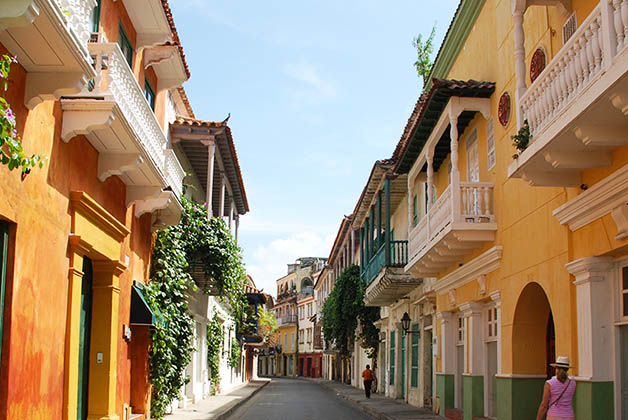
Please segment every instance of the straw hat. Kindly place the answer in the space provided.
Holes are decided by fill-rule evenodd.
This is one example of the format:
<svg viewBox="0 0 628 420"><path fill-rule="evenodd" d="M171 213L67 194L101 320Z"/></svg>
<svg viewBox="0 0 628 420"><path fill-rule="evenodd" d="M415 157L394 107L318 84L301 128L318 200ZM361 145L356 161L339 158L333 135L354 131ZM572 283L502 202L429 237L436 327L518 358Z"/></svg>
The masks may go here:
<svg viewBox="0 0 628 420"><path fill-rule="evenodd" d="M570 362L568 357L566 356L558 356L555 363L550 363L550 366L556 367L569 368L573 368L573 366L570 366Z"/></svg>

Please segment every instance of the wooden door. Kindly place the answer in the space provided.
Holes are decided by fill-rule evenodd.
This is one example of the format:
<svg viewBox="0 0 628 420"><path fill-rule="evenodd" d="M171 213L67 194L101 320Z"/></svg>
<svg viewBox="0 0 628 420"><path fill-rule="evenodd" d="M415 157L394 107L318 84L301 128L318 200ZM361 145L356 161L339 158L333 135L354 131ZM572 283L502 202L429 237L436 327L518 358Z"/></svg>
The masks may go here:
<svg viewBox="0 0 628 420"><path fill-rule="evenodd" d="M480 179L479 174L479 160L477 140L477 131L473 131L467 140L467 178L468 182L479 182ZM479 210L480 198L481 198L477 189L473 189L473 194L471 198L472 202L471 204L473 212L473 214L480 214Z"/></svg>
<svg viewBox="0 0 628 420"><path fill-rule="evenodd" d="M624 325L620 327L621 365L621 420L628 420L628 325Z"/></svg>
<svg viewBox="0 0 628 420"><path fill-rule="evenodd" d="M488 381L488 417L497 418L496 384L497 366L497 341L492 341L487 343L487 349L488 369L487 374L488 378L487 383Z"/></svg>
<svg viewBox="0 0 628 420"><path fill-rule="evenodd" d="M81 293L81 303L78 360L78 387L77 410L77 420L83 420L87 419L88 407L89 377L91 324L92 310L92 265L90 259L85 256L83 264L83 275Z"/></svg>

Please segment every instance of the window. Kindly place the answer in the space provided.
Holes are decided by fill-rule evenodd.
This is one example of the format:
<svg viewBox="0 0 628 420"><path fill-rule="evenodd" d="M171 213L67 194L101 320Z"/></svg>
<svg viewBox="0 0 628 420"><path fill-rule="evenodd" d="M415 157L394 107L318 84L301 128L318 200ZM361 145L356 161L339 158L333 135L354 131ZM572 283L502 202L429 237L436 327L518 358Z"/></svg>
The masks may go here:
<svg viewBox="0 0 628 420"><path fill-rule="evenodd" d="M6 281L6 277L8 254L8 223L0 221L0 356L1 358L2 346L2 332L5 295Z"/></svg>
<svg viewBox="0 0 628 420"><path fill-rule="evenodd" d="M495 153L494 134L494 130L493 121L494 120L490 119L487 124L487 152L488 156L487 160L488 164L488 170L492 169L495 165Z"/></svg>
<svg viewBox="0 0 628 420"><path fill-rule="evenodd" d="M302 344L304 343L304 331L305 330L301 329L299 331L299 343Z"/></svg>
<svg viewBox="0 0 628 420"><path fill-rule="evenodd" d="M311 303L307 305L307 315L308 317L312 316L312 305Z"/></svg>
<svg viewBox="0 0 628 420"><path fill-rule="evenodd" d="M395 371L395 331L391 331L390 334L390 379L389 381L390 385L394 385Z"/></svg>
<svg viewBox="0 0 628 420"><path fill-rule="evenodd" d="M284 333L284 351L287 351L288 349L288 333Z"/></svg>
<svg viewBox="0 0 628 420"><path fill-rule="evenodd" d="M457 345L464 345L465 335L465 326L464 328L465 318L461 316L458 319L457 340Z"/></svg>
<svg viewBox="0 0 628 420"><path fill-rule="evenodd" d="M487 323L488 327L487 336L489 340L493 339L497 339L498 329L498 322L497 307L492 308L488 309L487 319Z"/></svg>
<svg viewBox="0 0 628 420"><path fill-rule="evenodd" d="M622 315L624 317L628 316L628 266L622 268L622 280L621 285Z"/></svg>
<svg viewBox="0 0 628 420"><path fill-rule="evenodd" d="M295 333L293 333L295 332L291 333L291 347L293 351L295 348Z"/></svg>
<svg viewBox="0 0 628 420"><path fill-rule="evenodd" d="M144 95L146 98L153 111L155 110L155 92L147 78L145 78L144 91Z"/></svg>
<svg viewBox="0 0 628 420"><path fill-rule="evenodd" d="M419 358L419 334L413 332L411 340L411 386L416 388L418 385ZM415 322L412 326L412 331L419 331L419 324Z"/></svg>
<svg viewBox="0 0 628 420"><path fill-rule="evenodd" d="M97 4L96 5L93 9L90 17L91 25L91 32L98 32L99 30L100 13L101 7L101 0L97 0Z"/></svg>
<svg viewBox="0 0 628 420"><path fill-rule="evenodd" d="M123 55L126 59L128 64L132 68L133 59L133 55L134 51L133 48L121 22L120 21L119 26L118 43Z"/></svg>
<svg viewBox="0 0 628 420"><path fill-rule="evenodd" d="M413 197L413 226L416 226L418 221L418 198L416 194Z"/></svg>

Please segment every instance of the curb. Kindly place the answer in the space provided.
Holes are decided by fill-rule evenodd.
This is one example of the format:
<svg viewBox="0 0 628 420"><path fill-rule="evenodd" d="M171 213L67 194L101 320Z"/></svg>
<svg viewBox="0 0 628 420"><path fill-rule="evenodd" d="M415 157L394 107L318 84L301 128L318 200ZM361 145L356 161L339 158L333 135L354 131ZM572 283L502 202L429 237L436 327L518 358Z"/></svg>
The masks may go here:
<svg viewBox="0 0 628 420"><path fill-rule="evenodd" d="M225 420L232 415L234 411L248 401L255 395L271 382L273 380L266 380L264 384L254 390L251 394L246 397L239 400L231 407L225 411L213 418L213 420Z"/></svg>

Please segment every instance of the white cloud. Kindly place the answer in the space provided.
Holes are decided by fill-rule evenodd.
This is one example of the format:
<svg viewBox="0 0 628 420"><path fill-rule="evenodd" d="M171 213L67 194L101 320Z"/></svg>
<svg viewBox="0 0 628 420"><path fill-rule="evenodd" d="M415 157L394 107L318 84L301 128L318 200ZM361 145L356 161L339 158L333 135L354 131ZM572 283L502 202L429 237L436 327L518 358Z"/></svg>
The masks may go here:
<svg viewBox="0 0 628 420"><path fill-rule="evenodd" d="M299 257L328 257L336 234L328 233L323 234L311 232L302 232L275 239L269 243L258 246L252 253L252 258L248 258L247 271L253 278L257 287L271 294L276 296L276 280L287 274L287 264L292 263Z"/></svg>
<svg viewBox="0 0 628 420"><path fill-rule="evenodd" d="M289 94L292 98L293 105L299 107L318 104L322 102L335 99L337 96L337 90L335 85L321 77L316 67L303 59L298 61L284 64L283 73L298 82L299 87L290 90Z"/></svg>

